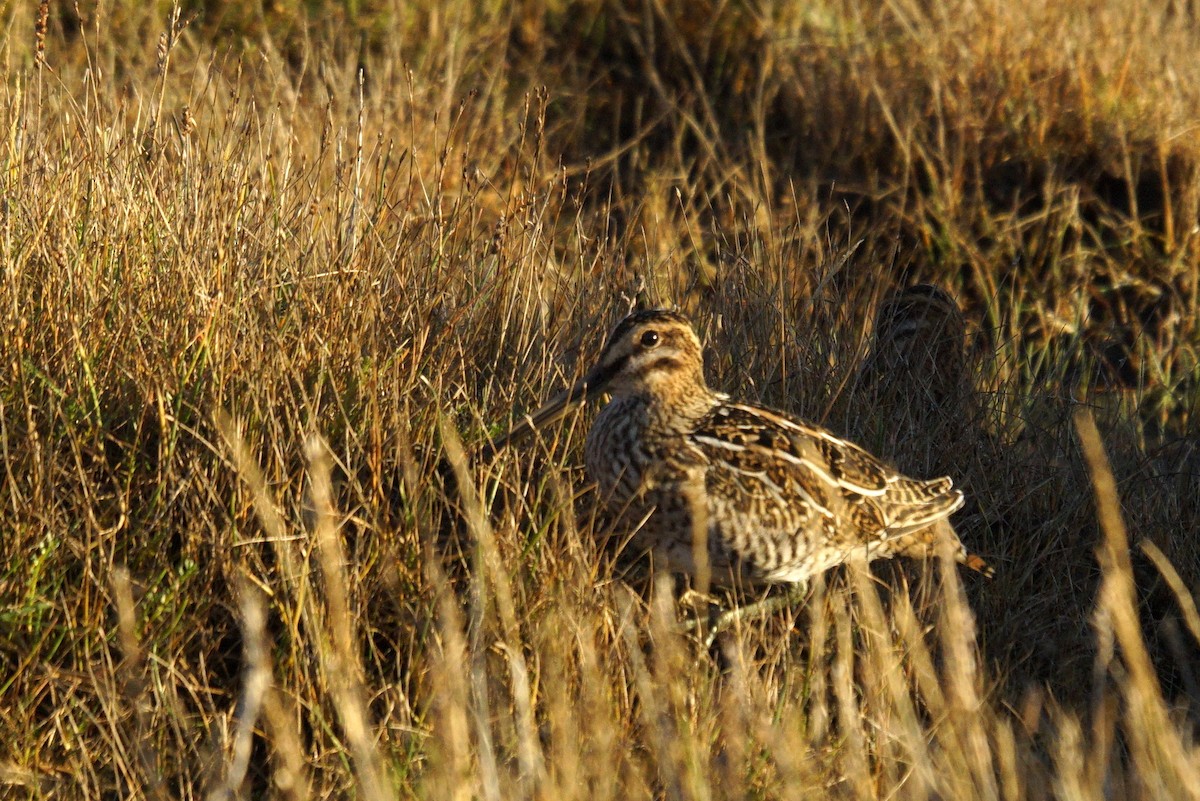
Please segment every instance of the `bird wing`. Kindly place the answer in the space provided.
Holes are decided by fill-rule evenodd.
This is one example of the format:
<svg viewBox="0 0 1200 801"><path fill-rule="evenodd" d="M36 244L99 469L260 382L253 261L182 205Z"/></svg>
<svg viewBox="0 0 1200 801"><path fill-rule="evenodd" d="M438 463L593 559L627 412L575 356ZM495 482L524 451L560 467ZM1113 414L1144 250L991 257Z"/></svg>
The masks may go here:
<svg viewBox="0 0 1200 801"><path fill-rule="evenodd" d="M738 497L744 505L749 494L754 515L772 526L791 517L804 526L822 522L836 530L838 539L852 538L867 542L911 532L947 516L962 506L963 498L947 476L925 482L904 476L859 447L823 429L761 407L739 404L722 404L690 435L694 445L704 450L709 463L709 492Z"/></svg>

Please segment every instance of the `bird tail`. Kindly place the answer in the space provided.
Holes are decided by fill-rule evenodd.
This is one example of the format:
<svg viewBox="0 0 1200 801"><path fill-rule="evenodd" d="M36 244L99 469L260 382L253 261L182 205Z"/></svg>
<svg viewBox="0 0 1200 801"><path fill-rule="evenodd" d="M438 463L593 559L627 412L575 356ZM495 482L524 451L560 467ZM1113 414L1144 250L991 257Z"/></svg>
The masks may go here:
<svg viewBox="0 0 1200 801"><path fill-rule="evenodd" d="M919 503L900 510L889 528L889 536L909 541L898 550L902 553L911 550L910 555L932 555L934 545L938 537L947 537L954 547L956 561L988 578L993 578L995 570L978 555L968 552L947 518L963 506L965 500L961 491L952 488L950 478L942 478L929 481L913 481L911 487L906 488L915 499L920 498Z"/></svg>
<svg viewBox="0 0 1200 801"><path fill-rule="evenodd" d="M950 478L940 478L929 481L910 480L907 486L897 488L891 494L895 496L894 516L888 526L889 534L900 535L912 533L948 517L962 507L965 501L962 492L953 488Z"/></svg>
<svg viewBox="0 0 1200 801"><path fill-rule="evenodd" d="M995 574L995 569L978 555L967 552L964 547L961 553L956 556L956 560L961 564L981 574L985 577L989 579L993 578Z"/></svg>

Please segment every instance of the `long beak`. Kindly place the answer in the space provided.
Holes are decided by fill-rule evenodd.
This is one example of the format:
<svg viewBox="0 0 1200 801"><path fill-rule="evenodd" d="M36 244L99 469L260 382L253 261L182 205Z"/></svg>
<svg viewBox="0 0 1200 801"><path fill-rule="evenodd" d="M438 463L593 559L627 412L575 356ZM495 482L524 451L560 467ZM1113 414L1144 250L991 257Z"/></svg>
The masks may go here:
<svg viewBox="0 0 1200 801"><path fill-rule="evenodd" d="M603 391L611 377L597 365L570 388L558 394L531 415L527 415L513 426L508 432L485 449L485 454L490 456L506 446L518 442L535 431L558 422L575 408Z"/></svg>

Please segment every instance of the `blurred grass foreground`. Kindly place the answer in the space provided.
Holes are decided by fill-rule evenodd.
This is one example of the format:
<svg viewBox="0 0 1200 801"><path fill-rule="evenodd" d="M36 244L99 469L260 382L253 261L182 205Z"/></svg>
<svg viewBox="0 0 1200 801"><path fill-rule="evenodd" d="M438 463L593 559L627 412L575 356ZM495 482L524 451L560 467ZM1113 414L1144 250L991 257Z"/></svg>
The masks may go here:
<svg viewBox="0 0 1200 801"><path fill-rule="evenodd" d="M6 798L853 799L1176 799L1200 797L1200 623L1194 599L1200 576L1200 12L1191 0L811 0L807 3L650 0L155 2L5 3L0 286L0 520L6 557L0 577L0 795ZM611 325L635 303L682 307L704 333L713 386L812 418L918 473L950 473L971 499L955 522L964 539L998 568L990 583L935 564L832 571L797 608L741 624L708 650L682 628L677 586L614 563L579 464L587 410L521 452L479 461L475 448L586 369ZM919 431L852 391L881 299L917 281L945 286L971 322L971 402Z"/></svg>

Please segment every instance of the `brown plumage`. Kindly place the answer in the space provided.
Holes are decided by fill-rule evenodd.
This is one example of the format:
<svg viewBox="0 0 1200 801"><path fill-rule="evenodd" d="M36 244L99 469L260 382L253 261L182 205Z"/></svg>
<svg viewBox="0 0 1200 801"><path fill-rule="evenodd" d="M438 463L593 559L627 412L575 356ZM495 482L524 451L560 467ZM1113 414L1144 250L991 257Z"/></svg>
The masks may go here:
<svg viewBox="0 0 1200 801"><path fill-rule="evenodd" d="M966 349L966 321L954 298L942 288L927 283L905 288L882 303L877 314L870 353L861 372L863 387L883 400L902 400L910 407L937 411L954 417L968 393L969 383Z"/></svg>
<svg viewBox="0 0 1200 801"><path fill-rule="evenodd" d="M884 300L878 310L869 353L848 397L863 410L861 435L879 455L916 474L935 475L951 470L970 471L963 455L975 453L989 438L974 382L976 371L968 356L966 319L952 296L940 287L924 284L908 287Z"/></svg>
<svg viewBox="0 0 1200 801"><path fill-rule="evenodd" d="M737 403L708 388L703 375L702 346L687 318L671 311L653 310L632 313L614 329L595 367L573 386L515 427L505 442L560 419L572 407L604 392L613 396L592 425L586 444L586 467L607 509L630 535L629 547L666 561L669 568L725 584L799 583L845 560L932 555L937 537L949 537L962 564L987 572L982 559L969 555L945 519L964 503L948 477L924 481L903 476L865 451L823 429L765 407Z"/></svg>

